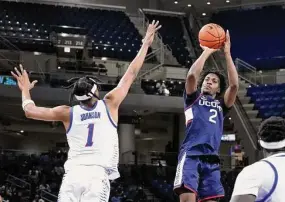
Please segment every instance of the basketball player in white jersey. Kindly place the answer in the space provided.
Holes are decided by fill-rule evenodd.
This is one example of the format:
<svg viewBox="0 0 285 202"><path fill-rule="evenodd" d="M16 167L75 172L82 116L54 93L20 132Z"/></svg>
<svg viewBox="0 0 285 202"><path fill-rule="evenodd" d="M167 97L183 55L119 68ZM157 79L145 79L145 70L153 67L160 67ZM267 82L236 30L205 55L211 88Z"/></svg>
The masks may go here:
<svg viewBox="0 0 285 202"><path fill-rule="evenodd" d="M81 78L75 83L73 91L71 95L81 102L80 104L72 107L68 106L59 106L52 108L38 107L30 97L30 89L34 87L36 81L30 82L28 75L21 65L19 71L16 67L12 75L17 79L18 85L22 93L22 106L27 118L46 121L59 121L63 122L66 132L69 148L68 158L65 164L65 172L59 194L58 202L108 202L110 191L110 185L109 181L119 177L118 167L119 159L117 126L118 120L118 110L121 103L126 97L131 86L142 66L148 50L153 41L156 31L160 29L159 22L153 21L148 28L141 47L136 57L131 63L116 88L111 91L101 100L99 98L98 86L93 78L85 77Z"/></svg>
<svg viewBox="0 0 285 202"><path fill-rule="evenodd" d="M262 122L262 123L259 129L258 136L260 145L263 149L265 158L249 166L245 167L237 177L234 189L231 200L231 202L281 202L285 201L285 120L279 117L272 117Z"/></svg>

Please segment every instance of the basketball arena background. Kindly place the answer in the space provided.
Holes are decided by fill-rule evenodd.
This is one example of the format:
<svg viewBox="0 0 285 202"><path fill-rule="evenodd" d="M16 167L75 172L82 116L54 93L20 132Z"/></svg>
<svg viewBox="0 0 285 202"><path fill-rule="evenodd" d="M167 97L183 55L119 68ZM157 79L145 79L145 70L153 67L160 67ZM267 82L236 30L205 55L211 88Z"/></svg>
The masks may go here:
<svg viewBox="0 0 285 202"><path fill-rule="evenodd" d="M115 86L138 51L148 23L153 19L159 20L163 26L155 38L142 69L121 107L118 130L120 143L120 169L122 177L117 182L112 182L111 201L163 201L170 202L178 200L172 191L172 187L179 146L184 136L184 120L182 95L186 73L201 51L197 36L201 27L210 21L219 24L231 32L232 54L239 73L240 85L237 101L231 112L225 119L221 150L222 179L226 192L225 202L229 201L236 176L243 167L256 161L262 157L256 143L256 131L261 121L271 116L285 116L285 73L282 69L285 64L285 19L284 1L256 0L130 0L47 0L5 1L1 0L0 5L0 144L1 148L0 161L0 194L7 201L56 201L59 187L64 172L63 166L68 148L63 126L57 122L51 123L29 120L25 118L21 105L21 97L15 81L9 73L17 64L22 63L32 78L39 81L37 87L32 90L32 97L41 106L52 106L69 103L68 79L85 75L93 75L103 83L100 98ZM208 60L205 68L215 68L222 72L226 70L223 53L217 53Z"/></svg>

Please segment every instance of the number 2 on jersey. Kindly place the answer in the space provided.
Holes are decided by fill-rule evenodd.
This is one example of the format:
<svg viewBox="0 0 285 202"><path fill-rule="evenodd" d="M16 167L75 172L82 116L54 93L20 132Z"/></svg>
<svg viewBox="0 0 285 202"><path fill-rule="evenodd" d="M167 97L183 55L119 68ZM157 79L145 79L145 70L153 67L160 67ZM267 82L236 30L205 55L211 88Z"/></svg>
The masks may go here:
<svg viewBox="0 0 285 202"><path fill-rule="evenodd" d="M94 128L94 124L89 124L88 127L88 133L87 142L85 146L86 147L91 147L93 144L93 136Z"/></svg>
<svg viewBox="0 0 285 202"><path fill-rule="evenodd" d="M217 115L217 110L215 109L210 109L210 113L211 113L213 114L209 117L209 121L212 123L216 123L215 117L216 119Z"/></svg>

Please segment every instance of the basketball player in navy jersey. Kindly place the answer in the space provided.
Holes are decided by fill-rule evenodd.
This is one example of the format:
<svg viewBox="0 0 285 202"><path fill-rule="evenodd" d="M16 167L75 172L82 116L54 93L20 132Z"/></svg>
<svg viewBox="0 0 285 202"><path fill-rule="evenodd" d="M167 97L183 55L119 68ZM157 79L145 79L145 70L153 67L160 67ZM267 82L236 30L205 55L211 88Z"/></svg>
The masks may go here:
<svg viewBox="0 0 285 202"><path fill-rule="evenodd" d="M265 158L255 163L244 168L238 176L236 180L231 200L231 202L279 202L284 201L285 181L285 120L280 117L271 117L263 121L260 125L258 135L259 143L263 151Z"/></svg>
<svg viewBox="0 0 285 202"><path fill-rule="evenodd" d="M130 64L127 70L116 87L112 90L100 101L98 87L94 79L87 76L79 79L75 84L72 94L81 104L73 106L58 106L53 108L41 107L37 106L31 98L30 89L34 87L36 81L30 82L28 74L20 64L20 71L15 67L15 73L11 72L16 79L19 87L22 93L22 106L27 118L45 121L61 121L66 129L67 140L69 146L68 159L65 164L65 172L59 194L58 202L109 202L110 184L109 180L113 180L119 177L118 169L117 167L119 163L118 137L117 133L118 111L120 105L127 95L132 84L140 70L143 64L149 48L153 41L156 31L160 29L159 22L153 21L148 28L141 47L136 57Z"/></svg>
<svg viewBox="0 0 285 202"><path fill-rule="evenodd" d="M195 200L211 202L215 201L224 196L224 190L220 180L220 175L219 158L218 154L221 141L221 137L223 132L223 120L225 115L234 104L238 90L238 75L230 53L231 44L228 30L226 36L226 41L224 45L224 52L226 60L229 86L226 90L226 83L224 77L217 71L210 71L201 76L204 64L210 55L218 50L202 47L204 51L191 67L188 73L186 80L184 96L184 103L186 123L186 131L185 138L181 146L178 161L177 169L174 184L174 191L180 196L180 202L197 202ZM198 80L202 82L198 86Z"/></svg>

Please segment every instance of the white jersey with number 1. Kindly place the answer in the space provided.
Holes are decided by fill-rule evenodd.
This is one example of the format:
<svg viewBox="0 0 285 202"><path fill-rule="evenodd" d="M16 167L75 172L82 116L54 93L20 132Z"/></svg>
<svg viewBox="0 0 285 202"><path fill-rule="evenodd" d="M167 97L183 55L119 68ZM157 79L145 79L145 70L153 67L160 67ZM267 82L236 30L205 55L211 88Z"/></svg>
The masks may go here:
<svg viewBox="0 0 285 202"><path fill-rule="evenodd" d="M259 161L251 165L244 168L238 176L235 185L234 190L232 196L245 195L252 195L256 196L256 202L280 202L285 201L285 153L280 153L273 155Z"/></svg>
<svg viewBox="0 0 285 202"><path fill-rule="evenodd" d="M89 166L96 165L104 168L110 179L115 179L119 177L119 173L117 168L119 161L119 153L118 140L117 127L111 117L105 102L104 100L100 100L95 103L94 108L88 109L84 109L81 105L77 105L72 108L71 113L71 120L69 129L67 131L67 139L69 146L68 158L65 164L65 170L67 171L71 169L75 166Z"/></svg>

